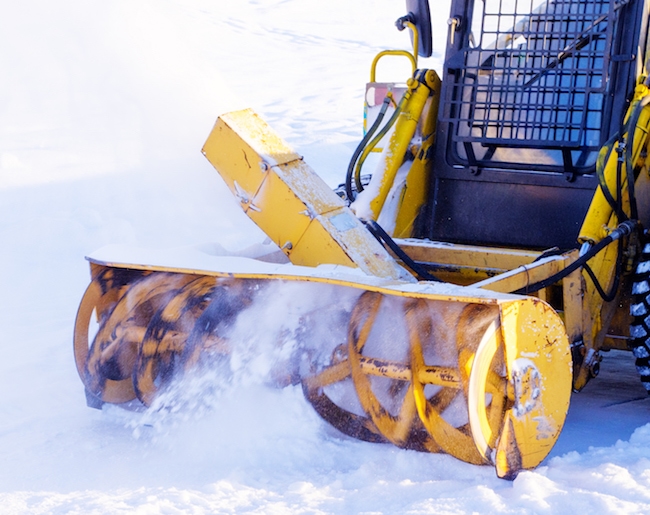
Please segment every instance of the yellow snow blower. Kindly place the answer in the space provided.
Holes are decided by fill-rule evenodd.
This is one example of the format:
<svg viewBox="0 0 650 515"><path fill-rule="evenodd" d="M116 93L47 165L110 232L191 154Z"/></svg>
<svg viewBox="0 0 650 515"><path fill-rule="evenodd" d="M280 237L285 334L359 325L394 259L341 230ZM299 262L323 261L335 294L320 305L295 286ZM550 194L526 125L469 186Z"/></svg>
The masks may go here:
<svg viewBox="0 0 650 515"><path fill-rule="evenodd" d="M278 331L278 346L288 337L298 342L277 378L278 384L299 384L316 411L341 432L366 441L389 442L404 448L447 453L472 464L493 464L499 477L513 479L520 470L536 467L547 456L562 429L571 395L598 374L603 350L631 349L644 386L650 389L650 240L644 228L650 225L650 176L646 161L650 123L650 81L646 73L649 0L452 0L443 73L418 68L418 57L433 54L428 1L407 0L407 13L395 25L411 34L412 51L382 51L373 61L366 91L365 136L354 153L341 188L334 191L257 115L248 109L221 115L202 149L248 215L276 245L274 253L250 257L207 254L194 248L152 253L138 249L106 248L89 257L92 281L79 307L74 336L75 359L90 407L137 400L148 407L177 378L216 364L223 367L239 344L233 325L258 302L272 302L271 287L299 283L316 297L326 290L337 300L297 316L293 331ZM376 65L385 55L408 59L414 71L405 83L376 82ZM92 339L89 328L95 319L99 328ZM361 172L372 161L372 173Z"/></svg>

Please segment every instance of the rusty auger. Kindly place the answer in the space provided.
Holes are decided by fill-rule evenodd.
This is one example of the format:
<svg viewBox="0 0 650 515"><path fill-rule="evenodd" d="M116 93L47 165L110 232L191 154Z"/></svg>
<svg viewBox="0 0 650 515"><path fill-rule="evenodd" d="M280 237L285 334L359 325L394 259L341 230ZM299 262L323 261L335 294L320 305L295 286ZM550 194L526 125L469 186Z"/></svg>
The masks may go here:
<svg viewBox="0 0 650 515"><path fill-rule="evenodd" d="M149 407L162 386L169 383L175 372L184 366L182 359L188 334L207 307L216 287L216 281L210 277L198 277L186 284L176 292L169 302L153 315L139 346L133 370L133 385L138 399Z"/></svg>
<svg viewBox="0 0 650 515"><path fill-rule="evenodd" d="M94 278L86 291L79 308L75 327L74 344L75 358L79 374L85 386L89 404L98 407L103 403L124 403L137 399L146 406L151 405L157 395L164 391L176 374L196 369L211 359L230 354L230 344L223 334L215 334L216 329L224 333L224 326L233 321L241 310L252 302L253 295L260 289L255 281L240 281L203 275L114 269L94 266ZM91 342L89 332L94 312L99 327Z"/></svg>
<svg viewBox="0 0 650 515"><path fill-rule="evenodd" d="M77 318L75 333L75 353L78 370L89 395L104 402L119 403L127 402L136 398L136 391L134 387L134 367L138 361L142 362L142 343L153 314L165 307L183 286L191 281L194 277L161 273L147 275L139 279L120 296L118 291L108 289L102 295L102 277L96 278L90 285L82 301ZM91 346L88 340L88 329L91 317L95 309L100 325ZM104 297L114 297L115 302L105 302Z"/></svg>
<svg viewBox="0 0 650 515"><path fill-rule="evenodd" d="M570 374L561 371L570 370L568 346L562 331L548 332L542 353L536 346L541 336L534 324L546 320L546 329L555 315L543 303L530 299L507 306L487 303L468 303L417 298L395 299L377 292L364 292L350 314L347 345L337 347L329 365L303 379L305 395L319 414L344 433L365 440L390 442L400 447L432 452L444 452L472 464L494 464L500 477L513 477L519 470L536 466L545 456L559 434L568 404ZM525 349L517 349L506 339L526 340ZM356 394L353 402L339 391L346 386ZM393 330L402 324L402 331Z"/></svg>

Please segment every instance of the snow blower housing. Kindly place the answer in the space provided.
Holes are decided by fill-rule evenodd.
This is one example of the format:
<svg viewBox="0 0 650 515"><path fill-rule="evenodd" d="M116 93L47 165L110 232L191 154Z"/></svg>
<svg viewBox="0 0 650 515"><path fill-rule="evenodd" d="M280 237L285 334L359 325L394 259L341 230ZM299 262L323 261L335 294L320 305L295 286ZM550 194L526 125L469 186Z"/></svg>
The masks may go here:
<svg viewBox="0 0 650 515"><path fill-rule="evenodd" d="M443 73L418 68L418 57L431 55L431 26L428 1L407 1L407 12L395 24L411 34L412 50L387 50L373 60L367 94L365 135L352 157L339 195L330 190L305 161L250 109L221 115L202 149L251 219L278 245L277 255L258 258L206 255L196 250L151 254L133 249L104 249L89 257L92 280L78 311L74 342L76 364L91 406L137 400L147 406L177 378L202 367L225 366L238 343L229 328L272 285L301 283L318 291L323 288L354 302L302 315L293 337L306 345L333 309L346 328L313 348L286 362L285 383L298 383L317 412L341 432L365 440L432 452L445 452L473 464L491 464L500 478L510 478L543 462L562 430L571 394L597 375L604 350L631 349L644 385L650 390L650 241L644 229L650 224L650 176L646 161L650 123L650 93L646 59L649 0L452 0ZM413 75L394 83L376 83L375 71L378 60L397 54L411 61ZM372 174L361 174L367 157L372 151L381 151ZM89 327L93 316L100 322L97 334L90 338Z"/></svg>

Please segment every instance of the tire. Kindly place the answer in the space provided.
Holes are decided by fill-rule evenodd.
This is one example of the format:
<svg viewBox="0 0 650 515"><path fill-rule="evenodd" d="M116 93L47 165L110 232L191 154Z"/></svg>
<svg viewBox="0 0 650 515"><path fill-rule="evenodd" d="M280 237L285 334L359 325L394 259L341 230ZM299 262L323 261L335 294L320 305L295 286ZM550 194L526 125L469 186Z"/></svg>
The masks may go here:
<svg viewBox="0 0 650 515"><path fill-rule="evenodd" d="M630 328L630 340L628 346L636 358L635 364L644 388L650 395L650 238L644 235L641 255L637 264L632 286L632 296L630 306L630 314L633 318Z"/></svg>

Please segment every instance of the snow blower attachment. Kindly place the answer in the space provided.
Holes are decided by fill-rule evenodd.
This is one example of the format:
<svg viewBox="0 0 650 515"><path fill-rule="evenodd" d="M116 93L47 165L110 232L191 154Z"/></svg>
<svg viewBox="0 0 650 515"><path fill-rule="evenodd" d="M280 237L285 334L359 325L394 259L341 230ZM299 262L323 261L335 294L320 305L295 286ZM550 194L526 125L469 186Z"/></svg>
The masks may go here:
<svg viewBox="0 0 650 515"><path fill-rule="evenodd" d="M108 247L89 257L92 279L78 311L74 339L75 360L90 406L138 401L149 407L172 382L197 369L217 366L227 374L229 358L238 347L236 321L259 304L277 299L277 287L300 285L317 308L296 315L295 331L280 330L274 338L299 342L274 378L279 385L299 384L315 410L341 432L359 439L429 452L445 452L472 464L493 464L499 477L513 479L520 470L534 468L548 455L563 427L572 390L581 390L598 372L604 350L632 349L645 384L650 384L649 306L650 244L643 227L650 223L650 180L646 160L650 122L650 91L644 69L647 2L643 0L593 0L513 1L510 7L500 0L453 0L442 82L434 71L417 69L418 55L431 55L431 31L427 1L407 1L408 14L396 23L412 32L413 52L383 51L371 65L372 124L352 159L340 197L326 186L302 158L250 109L221 115L203 149L245 211L279 248L274 254L252 257L207 254L195 248L166 252ZM413 65L413 76L402 85L375 82L376 63L385 56L406 54ZM382 149L370 181L362 180L361 168L372 150ZM388 92L379 110L376 91ZM99 325L93 338L90 329L95 318Z"/></svg>

